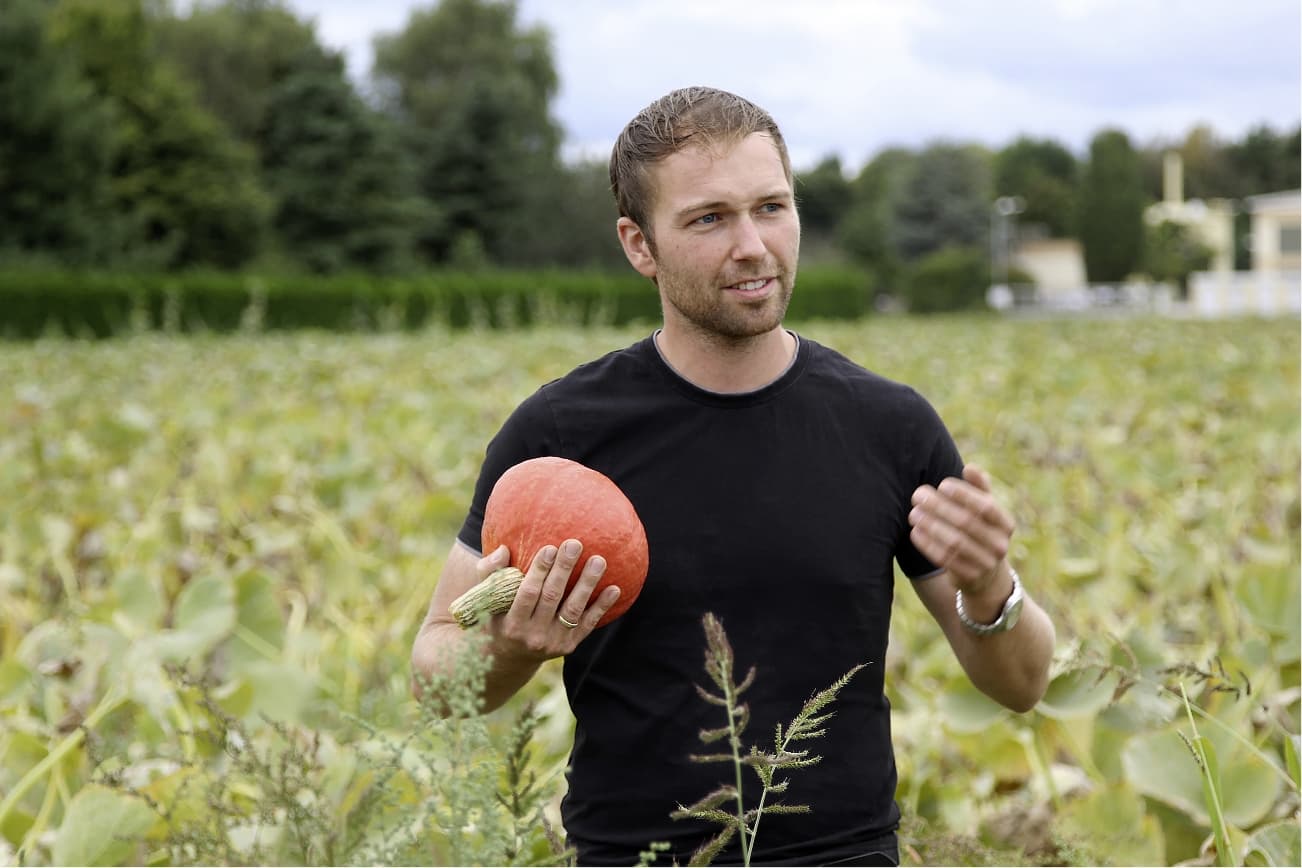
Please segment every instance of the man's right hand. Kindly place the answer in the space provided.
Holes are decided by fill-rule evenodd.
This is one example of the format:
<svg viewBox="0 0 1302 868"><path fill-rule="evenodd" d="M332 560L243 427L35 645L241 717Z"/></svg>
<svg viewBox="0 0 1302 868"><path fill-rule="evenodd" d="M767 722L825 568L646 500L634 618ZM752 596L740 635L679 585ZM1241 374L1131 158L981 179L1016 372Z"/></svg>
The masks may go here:
<svg viewBox="0 0 1302 868"><path fill-rule="evenodd" d="M508 611L491 619L489 629L494 638L494 653L540 662L570 653L587 637L618 598L621 590L616 586L607 587L593 600L592 593L605 570L606 562L598 554L589 558L573 587L567 595L566 587L582 552L582 544L577 539L569 539L557 546L549 544L538 551L516 594L514 602ZM505 545L478 561L477 572L484 577L509 563L509 554Z"/></svg>

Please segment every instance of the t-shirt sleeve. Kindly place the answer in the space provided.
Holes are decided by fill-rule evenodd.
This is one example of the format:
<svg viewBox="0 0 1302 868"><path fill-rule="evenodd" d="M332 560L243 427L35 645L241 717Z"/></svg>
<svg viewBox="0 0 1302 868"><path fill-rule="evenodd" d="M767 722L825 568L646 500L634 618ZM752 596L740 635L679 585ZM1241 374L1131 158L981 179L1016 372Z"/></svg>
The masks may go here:
<svg viewBox="0 0 1302 868"><path fill-rule="evenodd" d="M913 477L906 498L910 497L917 486L925 484L936 486L946 477L962 477L963 461L952 436L931 404L918 394L912 427L915 434L910 439L915 448L905 451L911 466L905 471ZM912 507L907 499L903 505L906 515L903 531L896 550L896 560L905 575L914 580L928 578L941 570L917 550L909 537L910 526L907 521L907 513Z"/></svg>
<svg viewBox="0 0 1302 868"><path fill-rule="evenodd" d="M497 480L511 467L530 458L560 454L560 444L556 425L544 392L540 389L518 406L488 444L467 515L457 536L458 541L474 552L482 555L482 527L488 498Z"/></svg>

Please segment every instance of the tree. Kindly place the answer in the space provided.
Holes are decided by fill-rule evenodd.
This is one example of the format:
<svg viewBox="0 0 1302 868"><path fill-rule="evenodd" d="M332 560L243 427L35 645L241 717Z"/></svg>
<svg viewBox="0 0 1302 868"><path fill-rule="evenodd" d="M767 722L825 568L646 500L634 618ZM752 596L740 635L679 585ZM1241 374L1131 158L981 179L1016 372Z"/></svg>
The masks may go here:
<svg viewBox="0 0 1302 868"><path fill-rule="evenodd" d="M917 155L904 148L889 148L879 153L863 167L851 184L851 202L839 226L837 237L842 247L860 264L874 274L875 284L888 290L895 286L900 273L900 259L894 243L893 230L893 216L911 178L916 170Z"/></svg>
<svg viewBox="0 0 1302 868"><path fill-rule="evenodd" d="M991 159L988 152L978 146L937 143L927 147L918 155L916 167L896 204L894 215L894 245L900 257L909 262L948 246L986 246L989 238L989 211L992 200Z"/></svg>
<svg viewBox="0 0 1302 868"><path fill-rule="evenodd" d="M1039 225L1052 237L1066 237L1072 235L1075 206L1074 200L1077 168L1076 158L1063 146L1055 141L1021 137L998 153L994 162L995 196L1018 196L1024 201L1024 208L1018 221L1024 225Z"/></svg>
<svg viewBox="0 0 1302 868"><path fill-rule="evenodd" d="M202 107L219 119L239 139L261 152L269 105L274 89L295 74L308 70L331 71L338 65L338 58L319 43L313 25L298 18L279 0L229 0L211 5L194 5L186 16L165 15L158 20L158 47L162 57L182 72L195 89Z"/></svg>
<svg viewBox="0 0 1302 868"><path fill-rule="evenodd" d="M849 182L845 176L840 159L836 154L824 157L811 171L796 173L796 192L802 228L805 233L826 236L834 235L841 221L851 206L853 193Z"/></svg>
<svg viewBox="0 0 1302 868"><path fill-rule="evenodd" d="M1153 280L1177 284L1183 296L1187 289L1188 278L1193 272L1207 269L1213 258L1212 250L1194 237L1187 226L1173 221L1165 220L1147 227L1143 253L1143 269Z"/></svg>
<svg viewBox="0 0 1302 868"><path fill-rule="evenodd" d="M102 263L117 245L109 182L114 149L111 132L115 119L111 105L99 96L77 67L76 60L51 42L48 25L50 4L44 0L9 0L0 21L0 249L48 255L72 263Z"/></svg>
<svg viewBox="0 0 1302 868"><path fill-rule="evenodd" d="M1260 125L1248 131L1242 141L1228 146L1227 158L1238 181L1237 189L1227 195L1238 197L1296 189L1302 186L1299 177L1301 164L1298 157L1302 150L1302 128L1294 128L1292 132L1275 132L1269 125Z"/></svg>
<svg viewBox="0 0 1302 868"><path fill-rule="evenodd" d="M258 252L269 205L258 185L253 154L234 140L219 122L203 110L176 71L160 62L152 46L153 23L140 0L60 0L52 14L52 31L58 47L78 58L81 72L113 109L116 122L111 134L115 153L110 167L112 208L126 222L117 259L137 265L168 268L204 264L231 268L245 263Z"/></svg>
<svg viewBox="0 0 1302 868"><path fill-rule="evenodd" d="M1078 194L1079 212L1078 225L1088 279L1092 282L1117 282L1125 279L1141 265L1144 231L1143 214L1145 199L1141 183L1139 160L1126 134L1118 130L1104 130L1095 135L1091 142L1088 163L1083 173Z"/></svg>
<svg viewBox="0 0 1302 868"><path fill-rule="evenodd" d="M316 271L327 272L350 268L394 272L412 266L419 233L437 224L425 201L413 194L412 172L394 134L385 121L365 105L345 78L342 61L336 61L333 69L302 69L271 89L267 97L264 128L260 132L264 178L276 202L274 226L288 256Z"/></svg>
<svg viewBox="0 0 1302 868"><path fill-rule="evenodd" d="M548 32L539 27L519 28L515 3L489 0L444 0L434 8L413 11L401 33L376 38L374 78L386 109L404 129L406 143L416 164L420 191L447 217L442 233L424 240L426 255L437 261L446 259L458 238L475 237L495 261L514 261L514 240L550 218L550 202L540 201L539 189L550 189L560 168L558 157L560 131L549 110L558 85Z"/></svg>

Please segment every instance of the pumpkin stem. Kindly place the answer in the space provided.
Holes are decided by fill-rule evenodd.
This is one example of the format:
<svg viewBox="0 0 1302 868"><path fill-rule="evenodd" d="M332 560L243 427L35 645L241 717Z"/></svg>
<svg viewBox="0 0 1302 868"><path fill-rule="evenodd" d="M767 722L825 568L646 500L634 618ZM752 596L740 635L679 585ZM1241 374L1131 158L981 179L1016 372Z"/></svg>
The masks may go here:
<svg viewBox="0 0 1302 868"><path fill-rule="evenodd" d="M496 614L504 612L509 609L524 578L524 574L516 567L505 567L494 571L490 575L453 601L449 607L449 612L463 629L468 628L478 623L481 613Z"/></svg>

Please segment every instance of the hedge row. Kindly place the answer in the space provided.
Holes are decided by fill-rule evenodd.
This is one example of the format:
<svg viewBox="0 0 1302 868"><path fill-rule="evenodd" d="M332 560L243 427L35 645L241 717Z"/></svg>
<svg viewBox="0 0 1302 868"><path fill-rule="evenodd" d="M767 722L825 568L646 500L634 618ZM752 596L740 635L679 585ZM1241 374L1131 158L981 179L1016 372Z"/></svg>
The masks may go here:
<svg viewBox="0 0 1302 868"><path fill-rule="evenodd" d="M655 322L661 316L655 287L631 271L626 274L567 271L515 271L433 272L414 277L261 275L212 272L149 274L65 271L0 271L0 337L24 339L53 334L102 338L139 330L216 331L310 328L332 330L417 329L428 325L510 327L542 322L603 323ZM868 280L861 272L845 269L802 270L790 310L790 318L854 318L868 313L871 301Z"/></svg>

